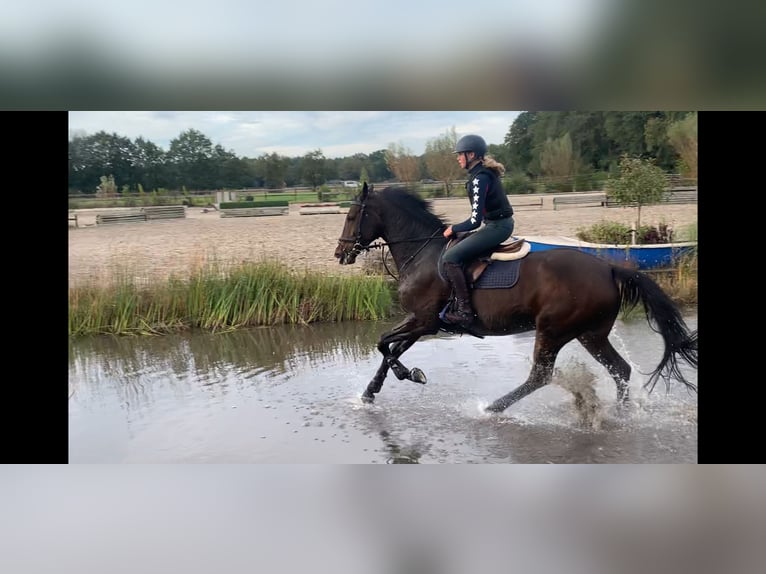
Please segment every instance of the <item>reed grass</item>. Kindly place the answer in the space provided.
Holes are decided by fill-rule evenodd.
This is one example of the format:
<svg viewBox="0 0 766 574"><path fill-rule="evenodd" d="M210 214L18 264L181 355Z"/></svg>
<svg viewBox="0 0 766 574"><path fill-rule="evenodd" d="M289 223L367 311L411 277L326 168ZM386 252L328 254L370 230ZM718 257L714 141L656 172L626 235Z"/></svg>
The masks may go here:
<svg viewBox="0 0 766 574"><path fill-rule="evenodd" d="M655 275L654 278L660 287L667 293L676 304L683 305L690 305L697 304L698 300L698 250L695 248L692 252L681 257L674 267L666 272Z"/></svg>
<svg viewBox="0 0 766 574"><path fill-rule="evenodd" d="M363 275L347 277L338 277L309 272L295 273L276 263L246 263L235 267L225 268L214 263L194 270L188 278L172 277L166 280L140 281L129 273L120 273L109 280L71 287L69 291L69 335L74 336L97 334L163 334L194 328L215 331L235 329L244 327L356 320L376 320L389 317L393 310L393 291L384 277Z"/></svg>
<svg viewBox="0 0 766 574"><path fill-rule="evenodd" d="M646 272L672 300L675 304L685 308L698 304L698 252L696 247L692 252L680 257L673 268L658 270L647 270ZM631 309L621 311L620 316L623 320L629 320L637 316L643 316L643 308L640 304Z"/></svg>
<svg viewBox="0 0 766 574"><path fill-rule="evenodd" d="M243 263L237 266L224 266L213 261L194 267L188 277L172 276L166 279L140 277L126 268L88 284L69 287L69 335L75 337L97 334L132 335L160 335L191 329L214 331L231 330L247 327L383 319L391 317L399 311L395 305L397 283L386 274L365 274L341 277L306 271L302 273L292 271L276 262ZM677 304L697 304L697 257L696 252L681 260L674 269L651 275ZM623 319L629 319L633 312L623 313Z"/></svg>

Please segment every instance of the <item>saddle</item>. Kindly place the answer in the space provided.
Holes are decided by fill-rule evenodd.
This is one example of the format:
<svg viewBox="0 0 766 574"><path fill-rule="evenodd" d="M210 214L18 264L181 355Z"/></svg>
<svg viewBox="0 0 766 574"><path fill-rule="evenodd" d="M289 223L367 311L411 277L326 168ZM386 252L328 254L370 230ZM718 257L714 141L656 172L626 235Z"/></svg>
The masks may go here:
<svg viewBox="0 0 766 574"><path fill-rule="evenodd" d="M522 238L511 238L511 240L502 243L489 253L481 255L477 259L466 265L466 275L474 285L482 274L493 261L511 261L523 258L530 252L531 245ZM471 234L469 233L460 234L455 238L451 239L447 246L447 249Z"/></svg>

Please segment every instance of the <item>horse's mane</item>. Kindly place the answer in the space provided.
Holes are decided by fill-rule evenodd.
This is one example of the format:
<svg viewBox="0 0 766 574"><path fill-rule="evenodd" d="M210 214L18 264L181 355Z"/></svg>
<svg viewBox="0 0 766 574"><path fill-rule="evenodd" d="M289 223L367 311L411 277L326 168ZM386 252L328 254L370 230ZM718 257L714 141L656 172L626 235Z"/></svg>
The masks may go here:
<svg viewBox="0 0 766 574"><path fill-rule="evenodd" d="M381 202L391 206L398 212L403 212L412 223L433 230L445 227L444 223L440 217L433 213L433 206L431 201L424 199L402 187L388 187L382 190L374 192L371 197L376 196ZM407 223L403 220L402 224Z"/></svg>

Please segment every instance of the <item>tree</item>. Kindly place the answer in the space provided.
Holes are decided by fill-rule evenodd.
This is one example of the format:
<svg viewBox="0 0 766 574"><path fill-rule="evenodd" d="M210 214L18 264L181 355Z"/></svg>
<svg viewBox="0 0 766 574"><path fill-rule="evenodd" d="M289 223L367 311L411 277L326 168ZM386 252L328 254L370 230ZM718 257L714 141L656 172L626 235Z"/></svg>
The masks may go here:
<svg viewBox="0 0 766 574"><path fill-rule="evenodd" d="M355 180L358 178L362 168L368 160L367 156L364 154L354 154L353 156L341 158L338 162L338 174L340 179L349 180Z"/></svg>
<svg viewBox="0 0 766 574"><path fill-rule="evenodd" d="M134 181L129 183L135 184L137 188L152 190L169 187L169 182L165 173L165 153L162 149L152 142L146 140L139 136L135 141L136 155L134 177Z"/></svg>
<svg viewBox="0 0 766 574"><path fill-rule="evenodd" d="M75 136L69 141L69 188L92 193L100 183L100 177L105 174L112 175L119 187L133 182L134 166L136 152L134 144L126 137L101 131L93 135L85 137Z"/></svg>
<svg viewBox="0 0 766 574"><path fill-rule="evenodd" d="M178 138L171 141L167 157L168 163L172 170L173 186L179 189L184 185L192 189L210 189L214 187L215 172L214 167L214 159L215 153L211 140L198 130L190 129L181 133Z"/></svg>
<svg viewBox="0 0 766 574"><path fill-rule="evenodd" d="M697 178L698 160L698 134L697 113L693 112L688 114L682 119L671 124L668 128L667 132L669 141L680 157L679 168L679 172L686 177Z"/></svg>
<svg viewBox="0 0 766 574"><path fill-rule="evenodd" d="M510 170L512 165L514 170L523 173L529 173L529 167L532 162L533 136L532 130L536 120L537 112L532 112L524 111L515 119L504 139L504 143L508 149L508 157L510 165L506 164L506 168Z"/></svg>
<svg viewBox="0 0 766 574"><path fill-rule="evenodd" d="M378 150L368 155L368 171L373 181L378 182L388 180L393 176L386 162L386 150Z"/></svg>
<svg viewBox="0 0 766 574"><path fill-rule="evenodd" d="M460 179L463 175L463 171L456 159L454 152L457 141L457 134L454 126L453 126L443 134L428 141L426 144L424 161L429 174L435 179L443 182L446 197L449 197L451 189L451 182Z"/></svg>
<svg viewBox="0 0 766 574"><path fill-rule="evenodd" d="M488 144L488 148L487 155L493 158L499 163L503 164L504 167L506 167L507 171L510 171L510 154L508 148L505 144Z"/></svg>
<svg viewBox="0 0 766 574"><path fill-rule="evenodd" d="M201 189L219 189L227 187L243 187L236 182L244 179L240 163L236 155L233 151L224 149L219 143L212 147L212 153L209 160L210 170L200 182L205 186Z"/></svg>
<svg viewBox="0 0 766 574"><path fill-rule="evenodd" d="M540 154L540 165L543 174L563 179L568 178L576 174L580 167L580 162L573 150L570 134L568 132L559 138L555 139L547 139ZM574 188L574 180L572 177L572 188Z"/></svg>
<svg viewBox="0 0 766 574"><path fill-rule="evenodd" d="M620 158L624 154L634 157L643 156L647 150L645 135L645 124L649 118L650 112L605 112L604 117L604 127L613 153L619 154Z"/></svg>
<svg viewBox="0 0 766 574"><path fill-rule="evenodd" d="M326 178L326 159L320 148L304 155L301 162L301 172L303 180L311 185L312 191L316 191L316 188L324 182Z"/></svg>
<svg viewBox="0 0 766 574"><path fill-rule="evenodd" d="M667 178L664 172L651 161L622 154L619 165L620 174L618 178L610 178L606 184L607 196L622 204L635 204L637 208L637 214L636 230L641 230L641 206L653 203L657 203L663 199L667 184Z"/></svg>
<svg viewBox="0 0 766 574"><path fill-rule="evenodd" d="M359 179L358 181L363 184L366 182L369 184L371 183L366 167L363 166L360 172Z"/></svg>
<svg viewBox="0 0 766 574"><path fill-rule="evenodd" d="M108 176L100 176L100 183L96 191L96 196L103 198L112 198L117 196L117 188L113 174Z"/></svg>
<svg viewBox="0 0 766 574"><path fill-rule="evenodd" d="M265 154L259 158L259 175L261 175L265 187L272 189L281 189L285 187L285 179L289 163L289 158L278 155L275 151L271 154L267 155Z"/></svg>
<svg viewBox="0 0 766 574"><path fill-rule="evenodd" d="M70 192L94 193L99 181L100 173L103 173L97 165L94 165L93 159L90 154L88 136L74 135L69 141L69 160L68 187Z"/></svg>
<svg viewBox="0 0 766 574"><path fill-rule="evenodd" d="M688 112L677 112L655 112L647 121L644 130L647 150L656 160L656 165L667 172L679 170L678 164L679 156L677 151L672 145L668 136L668 128L674 123L684 118Z"/></svg>
<svg viewBox="0 0 766 574"><path fill-rule="evenodd" d="M235 156L219 159L220 163L218 167L218 178L215 184L215 189L228 188L244 188L251 187L254 177L254 171L250 162Z"/></svg>
<svg viewBox="0 0 766 574"><path fill-rule="evenodd" d="M417 156L412 155L411 150L400 143L390 143L386 151L386 164L393 174L403 183L412 182L418 179L419 168Z"/></svg>

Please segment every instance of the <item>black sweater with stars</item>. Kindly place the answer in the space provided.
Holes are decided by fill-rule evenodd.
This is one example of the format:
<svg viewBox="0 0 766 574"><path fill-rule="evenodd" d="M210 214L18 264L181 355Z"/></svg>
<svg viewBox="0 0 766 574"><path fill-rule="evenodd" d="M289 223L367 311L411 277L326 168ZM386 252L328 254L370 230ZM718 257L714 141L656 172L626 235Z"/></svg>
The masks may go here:
<svg viewBox="0 0 766 574"><path fill-rule="evenodd" d="M513 210L503 188L501 181L495 172L487 168L480 162L469 170L466 185L466 190L471 206L471 214L469 218L453 226L453 233L471 231L477 229L485 219L490 220L508 217L513 214Z"/></svg>

